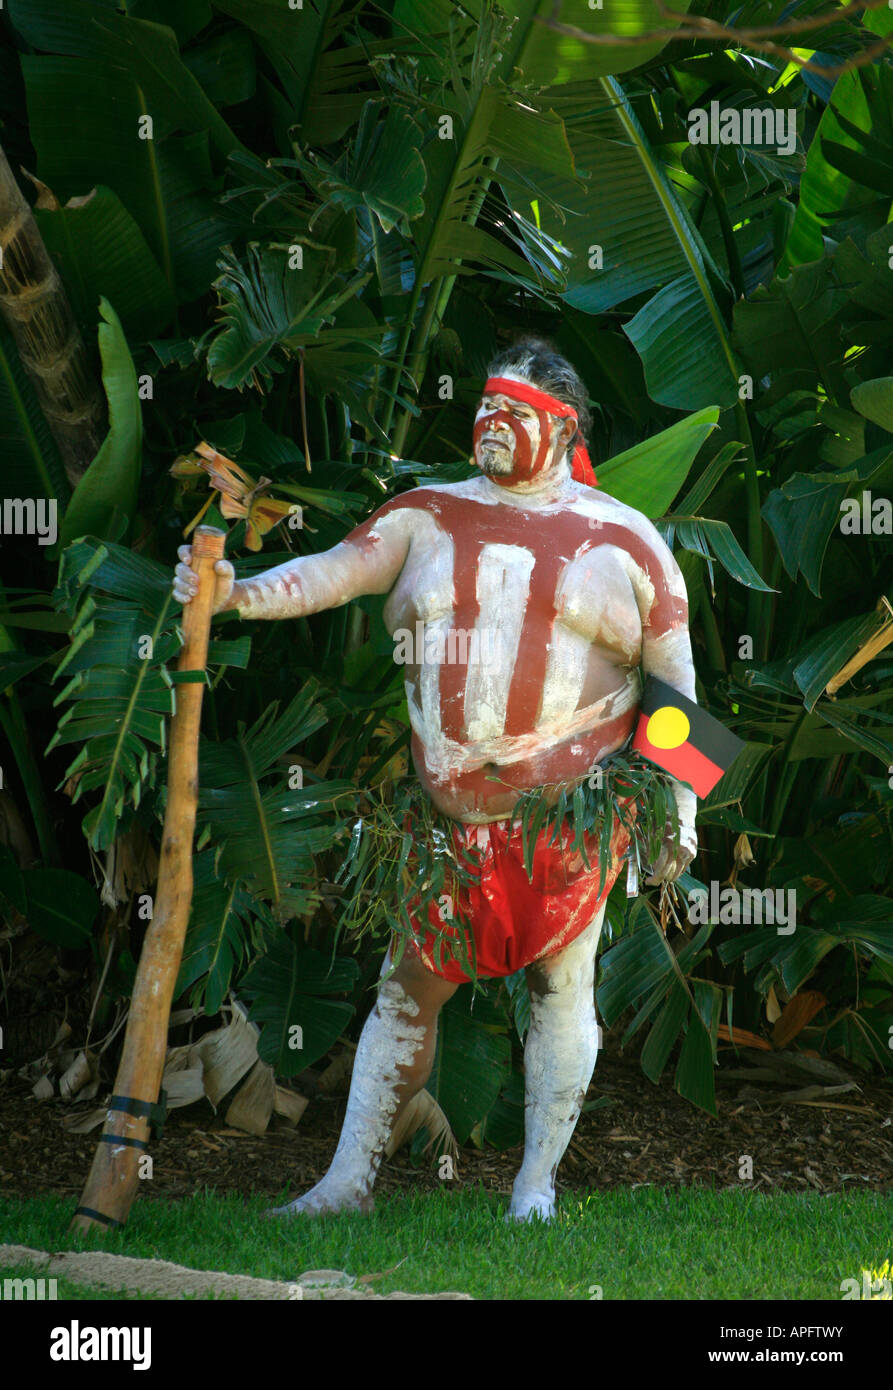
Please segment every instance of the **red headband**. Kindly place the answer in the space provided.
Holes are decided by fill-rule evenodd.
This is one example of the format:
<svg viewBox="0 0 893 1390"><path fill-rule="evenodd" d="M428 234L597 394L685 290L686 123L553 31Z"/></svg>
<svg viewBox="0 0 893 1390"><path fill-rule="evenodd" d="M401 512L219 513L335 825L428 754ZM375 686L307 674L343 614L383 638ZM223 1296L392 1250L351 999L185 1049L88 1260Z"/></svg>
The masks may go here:
<svg viewBox="0 0 893 1390"><path fill-rule="evenodd" d="M487 380L482 394L501 394L523 402L560 419L571 418L577 422L578 416L575 410L553 396L525 383L501 377L492 377ZM573 480L595 486L599 486L585 445L581 441L575 448L571 468Z"/></svg>

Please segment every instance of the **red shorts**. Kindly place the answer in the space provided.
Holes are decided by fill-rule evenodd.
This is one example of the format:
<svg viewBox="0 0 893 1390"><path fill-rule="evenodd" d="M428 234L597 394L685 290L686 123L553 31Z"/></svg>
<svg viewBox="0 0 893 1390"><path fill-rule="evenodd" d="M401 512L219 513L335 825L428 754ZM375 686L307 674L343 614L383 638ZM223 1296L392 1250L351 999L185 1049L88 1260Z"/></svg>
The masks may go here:
<svg viewBox="0 0 893 1390"><path fill-rule="evenodd" d="M537 837L530 882L524 864L521 824L517 822L509 839L507 819L478 826L456 822L452 833L458 856L473 880L459 885L455 903L428 905L428 928L423 933L414 911L420 899L410 900L407 909L416 939L412 944L426 968L450 982L466 982L469 978L458 959L452 958L451 940L460 934L450 916L457 916L472 929L473 944L466 942L469 955L481 977L504 977L567 946L592 922L617 878L630 835L618 822L611 841L611 869L603 881L598 872L599 838L596 834L585 836L586 852L591 868L587 869L581 854L572 850L573 829L566 825L560 840L548 844L551 828L542 829Z"/></svg>

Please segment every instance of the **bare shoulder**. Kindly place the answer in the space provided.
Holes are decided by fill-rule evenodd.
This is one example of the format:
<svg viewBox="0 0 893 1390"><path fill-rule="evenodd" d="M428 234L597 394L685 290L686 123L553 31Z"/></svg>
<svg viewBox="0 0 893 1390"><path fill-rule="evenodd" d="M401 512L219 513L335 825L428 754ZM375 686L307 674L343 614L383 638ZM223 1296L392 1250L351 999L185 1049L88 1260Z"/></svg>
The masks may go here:
<svg viewBox="0 0 893 1390"><path fill-rule="evenodd" d="M425 542L431 539L438 526L447 499L452 496L471 496L468 483L421 486L404 492L382 504L363 522L359 524L344 538L346 543L366 549L382 542L388 542L398 546L415 540Z"/></svg>
<svg viewBox="0 0 893 1390"><path fill-rule="evenodd" d="M574 510L587 517L592 528L596 530L601 526L618 526L629 532L631 536L643 542L664 567L672 571L676 568L675 559L653 522L641 512L599 489L579 483L577 497L574 503Z"/></svg>
<svg viewBox="0 0 893 1390"><path fill-rule="evenodd" d="M424 525L426 518L436 519L440 517L451 500L458 499L477 500L480 492L475 486L477 478L457 483L430 484L411 489L391 499L375 511L368 523L378 525L379 520L386 518L399 519L401 524L412 526Z"/></svg>

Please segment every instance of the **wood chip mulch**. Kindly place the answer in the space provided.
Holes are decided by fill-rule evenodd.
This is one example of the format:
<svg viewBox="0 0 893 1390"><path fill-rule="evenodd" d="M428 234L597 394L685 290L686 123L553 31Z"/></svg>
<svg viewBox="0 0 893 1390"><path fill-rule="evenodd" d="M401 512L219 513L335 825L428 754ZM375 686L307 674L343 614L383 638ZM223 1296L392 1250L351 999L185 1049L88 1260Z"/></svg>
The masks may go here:
<svg viewBox="0 0 893 1390"><path fill-rule="evenodd" d="M814 1085L815 1078L797 1074L795 1053L768 1054L723 1048L717 1075L718 1118L711 1117L678 1096L672 1086L672 1062L657 1087L643 1075L636 1055L623 1053L608 1034L587 1099L603 1103L582 1116L559 1172L559 1192L586 1192L646 1185L740 1188L745 1185L767 1191L889 1190L893 1179L893 1085L837 1064L842 1074ZM287 1187L290 1197L308 1189L322 1176L334 1152L347 1100L345 1094L313 1096L296 1130L276 1127L260 1138L232 1129L206 1100L171 1113L161 1140L153 1144L154 1172L147 1196L182 1197L204 1189L271 1199ZM26 1197L49 1192L79 1196L91 1162L99 1130L83 1135L67 1133L61 1122L74 1108L58 1099L36 1101L29 1082L8 1071L0 1084L0 1196ZM507 1196L521 1160L521 1146L501 1152L462 1145L455 1181ZM380 1193L431 1191L442 1185L435 1168L412 1166L406 1149L382 1167L377 1188ZM738 1174L744 1155L752 1158L752 1179L744 1183Z"/></svg>

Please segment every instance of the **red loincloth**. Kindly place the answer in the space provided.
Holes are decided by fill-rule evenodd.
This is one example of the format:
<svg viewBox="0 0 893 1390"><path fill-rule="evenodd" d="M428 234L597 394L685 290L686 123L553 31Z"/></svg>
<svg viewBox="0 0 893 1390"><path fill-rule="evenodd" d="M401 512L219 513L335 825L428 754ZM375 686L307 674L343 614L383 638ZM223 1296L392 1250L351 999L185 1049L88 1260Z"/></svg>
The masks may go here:
<svg viewBox="0 0 893 1390"><path fill-rule="evenodd" d="M475 948L467 947L480 977L504 977L541 958L561 950L583 932L596 915L617 878L629 840L628 832L617 823L611 842L611 869L603 882L598 871L598 834L587 835L584 842L591 869L586 868L581 854L572 852L573 829L566 825L560 842L547 844L551 829L542 829L537 837L530 882L524 865L521 823L516 823L510 840L507 819L478 826L455 822L452 834L460 862L470 870L474 882L460 885L451 911L471 927ZM465 982L469 979L458 959L451 958L449 939L458 937L457 924L440 917L451 909L431 902L427 916L430 929L423 931L414 912L420 900L415 896L406 907L417 939L410 944L427 968L448 981ZM439 944L435 931L448 938Z"/></svg>

